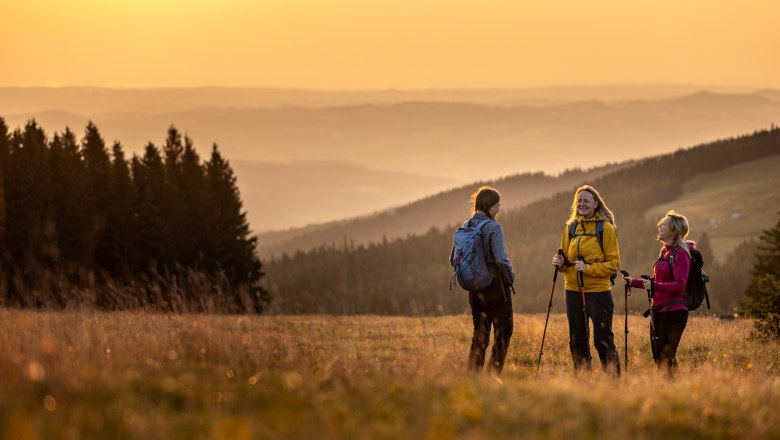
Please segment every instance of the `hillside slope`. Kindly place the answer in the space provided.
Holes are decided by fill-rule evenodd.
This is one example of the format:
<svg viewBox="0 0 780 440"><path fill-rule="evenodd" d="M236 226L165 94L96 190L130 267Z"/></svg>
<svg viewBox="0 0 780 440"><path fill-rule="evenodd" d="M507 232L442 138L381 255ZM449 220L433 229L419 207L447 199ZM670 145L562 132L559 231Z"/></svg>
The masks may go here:
<svg viewBox="0 0 780 440"><path fill-rule="evenodd" d="M518 208L589 180L630 165L629 163L612 164L588 170L572 170L555 177L539 173L517 175L495 180L470 184L436 194L399 207L382 211L372 215L287 230L262 233L258 235L258 252L263 257L308 250L323 245L350 242L357 245L404 237L410 234L422 234L434 227L448 227L461 222L469 216L468 198L475 189L482 185L492 185L502 193L502 206L506 209ZM399 186L409 183L400 181Z"/></svg>
<svg viewBox="0 0 780 440"><path fill-rule="evenodd" d="M451 246L451 231L433 229L422 235L365 246L347 245L323 248L267 261L266 267L270 289L274 295L276 310L285 313L445 314L462 312L467 306L462 292L448 292L447 282L451 273L447 260ZM650 273L658 252L655 219L645 219L646 208L674 202L683 194L685 186L697 176L722 171L740 164L780 154L780 127L739 137L726 139L647 159L588 182L599 190L616 216L622 267L633 274ZM517 311L540 312L546 307L552 275L550 259L561 240L571 201L571 191L564 191L546 199L535 202L521 209L508 210L497 218L504 228L509 254L518 276L514 304ZM716 310L725 310L738 302L752 263L752 253L728 259L728 265L722 266L713 263L711 251L704 243L701 249L707 262L707 270L713 280L709 287ZM630 307L637 310L648 304L640 291L631 297ZM698 240L699 225L693 224L694 238ZM721 187L722 195L736 189Z"/></svg>
<svg viewBox="0 0 780 440"><path fill-rule="evenodd" d="M649 221L655 221L671 208L685 213L692 226L692 236L699 237L703 231L708 235L714 258L723 263L727 257L741 243L748 240L757 240L763 230L768 228L776 221L780 202L780 154L756 160L744 162L716 172L701 174L693 178L683 186L683 192L678 198L647 209L643 218Z"/></svg>

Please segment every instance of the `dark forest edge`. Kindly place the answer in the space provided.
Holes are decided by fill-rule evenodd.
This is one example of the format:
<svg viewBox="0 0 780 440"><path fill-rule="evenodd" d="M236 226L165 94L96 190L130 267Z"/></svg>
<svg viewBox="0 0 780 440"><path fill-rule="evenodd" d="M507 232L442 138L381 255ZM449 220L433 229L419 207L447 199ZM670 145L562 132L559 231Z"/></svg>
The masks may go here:
<svg viewBox="0 0 780 440"><path fill-rule="evenodd" d="M116 141L109 151L95 124L89 123L80 142L69 128L48 138L43 129L33 120L12 132L0 117L0 304L7 307L40 308L75 308L86 307L109 310L133 308L181 312L262 312L271 298L260 282L264 275L239 194L233 170L214 143L208 161L202 162L190 138L171 127L161 148L148 142L142 155L126 160L122 145Z"/></svg>
<svg viewBox="0 0 780 440"><path fill-rule="evenodd" d="M309 251L289 253L266 261L269 288L274 298L271 310L278 313L373 314L384 315L434 315L463 313L468 307L463 291L449 291L447 287L451 269L447 263L455 224L448 228L431 228L427 232L403 238L356 245L346 240L342 244L322 246ZM599 190L617 217L621 259L625 268L650 271L659 245L654 239L655 221L643 219L645 208L673 201L681 195L687 182L697 176L780 153L780 129L773 127L750 134L708 143L643 160L587 182ZM517 296L513 301L516 311L533 313L542 312L546 306L550 280L549 259L559 244L571 201L571 191L563 191L553 196L501 214L499 221L504 229L509 255L518 273ZM705 269L715 281L709 285L714 312L727 313L740 309L749 284L758 242L745 240L723 263L714 260L703 225L693 225L693 236L705 257ZM636 311L647 307L640 295L632 295L629 307ZM684 213L685 207L675 207Z"/></svg>

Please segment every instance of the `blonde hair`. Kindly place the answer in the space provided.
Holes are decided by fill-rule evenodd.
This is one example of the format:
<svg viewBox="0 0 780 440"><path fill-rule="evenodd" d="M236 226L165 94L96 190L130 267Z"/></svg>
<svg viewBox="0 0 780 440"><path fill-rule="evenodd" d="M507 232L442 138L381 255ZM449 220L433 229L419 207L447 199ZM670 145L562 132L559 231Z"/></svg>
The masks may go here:
<svg viewBox="0 0 780 440"><path fill-rule="evenodd" d="M684 250L690 257L691 253L689 247L685 239L688 235L689 231L689 224L688 220L684 215L680 214L673 210L670 210L657 222L657 226L661 226L668 217L670 219L669 224L670 231L674 234L672 242Z"/></svg>
<svg viewBox="0 0 780 440"><path fill-rule="evenodd" d="M500 201L500 194L495 188L488 186L482 186L475 191L470 197L470 203L472 207L472 214L479 212L481 212L492 218L489 212L491 207Z"/></svg>
<svg viewBox="0 0 780 440"><path fill-rule="evenodd" d="M614 215L608 207L596 189L589 185L582 185L576 190L574 195L569 218L567 222L569 225L577 216L577 202L579 195L582 191L586 191L593 195L594 198L597 203L597 206L594 210L594 216L607 221L613 225L617 229Z"/></svg>

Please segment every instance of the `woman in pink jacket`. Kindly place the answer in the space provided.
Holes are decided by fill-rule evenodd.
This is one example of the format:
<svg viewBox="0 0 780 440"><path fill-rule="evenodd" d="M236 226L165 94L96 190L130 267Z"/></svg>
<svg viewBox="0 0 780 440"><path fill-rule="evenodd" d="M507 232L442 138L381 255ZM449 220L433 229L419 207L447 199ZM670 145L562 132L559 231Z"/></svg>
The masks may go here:
<svg viewBox="0 0 780 440"><path fill-rule="evenodd" d="M652 278L655 296L650 305L654 313L654 329L657 340L658 357L655 361L660 368L665 368L670 376L677 367L676 352L688 319L688 310L684 300L688 276L692 265L691 251L695 249L695 242L686 240L689 230L689 223L685 216L671 210L658 223L658 234L657 239L663 243L659 257L655 264ZM637 288L651 289L651 280L623 277L626 285Z"/></svg>

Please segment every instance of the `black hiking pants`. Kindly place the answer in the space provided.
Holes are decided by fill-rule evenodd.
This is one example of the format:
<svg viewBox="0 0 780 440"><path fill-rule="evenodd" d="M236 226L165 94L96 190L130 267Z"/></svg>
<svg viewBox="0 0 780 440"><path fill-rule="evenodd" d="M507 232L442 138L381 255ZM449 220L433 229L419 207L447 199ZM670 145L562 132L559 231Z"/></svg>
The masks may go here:
<svg viewBox="0 0 780 440"><path fill-rule="evenodd" d="M677 367L676 354L682 334L686 326L688 318L688 310L677 310L679 311L659 312L655 313L655 332L658 338L658 343L660 358L657 362L659 368L665 368L668 374L672 375L674 371Z"/></svg>
<svg viewBox="0 0 780 440"><path fill-rule="evenodd" d="M619 357L614 342L612 327L614 305L610 291L602 292L585 292L587 316L593 321L592 331L594 344L604 370L611 373L620 374L620 366ZM570 340L569 345L575 371L583 368L587 370L591 370L591 359L590 344L586 336L586 322L583 314L581 292L566 290L566 303Z"/></svg>
<svg viewBox="0 0 780 440"><path fill-rule="evenodd" d="M492 370L498 374L502 371L513 330L513 314L511 294L508 288L502 289L502 276L496 276L490 286L486 290L469 293L469 303L471 307L474 328L471 346L468 359L468 368L473 371L479 371L484 367L485 355L489 343L491 328L493 329L494 339L488 366Z"/></svg>

